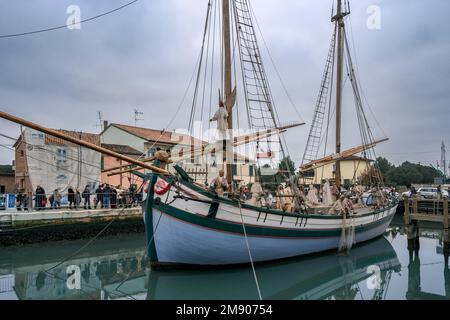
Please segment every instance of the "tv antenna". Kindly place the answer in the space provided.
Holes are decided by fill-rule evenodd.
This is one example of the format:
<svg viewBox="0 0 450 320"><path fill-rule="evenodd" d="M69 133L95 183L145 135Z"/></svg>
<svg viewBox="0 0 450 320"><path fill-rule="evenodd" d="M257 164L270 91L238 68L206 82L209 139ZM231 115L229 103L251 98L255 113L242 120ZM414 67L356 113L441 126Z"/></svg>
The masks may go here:
<svg viewBox="0 0 450 320"><path fill-rule="evenodd" d="M442 141L441 150L441 166L445 179L447 176L447 169L446 152L446 147L444 141Z"/></svg>
<svg viewBox="0 0 450 320"><path fill-rule="evenodd" d="M135 121L135 127L137 127L137 122L139 121L141 121L145 120L143 118L144 113L138 110L139 109L134 109Z"/></svg>
<svg viewBox="0 0 450 320"><path fill-rule="evenodd" d="M94 125L96 128L101 130L102 132L105 128L104 127L104 123L102 111L97 111L97 118L98 122Z"/></svg>

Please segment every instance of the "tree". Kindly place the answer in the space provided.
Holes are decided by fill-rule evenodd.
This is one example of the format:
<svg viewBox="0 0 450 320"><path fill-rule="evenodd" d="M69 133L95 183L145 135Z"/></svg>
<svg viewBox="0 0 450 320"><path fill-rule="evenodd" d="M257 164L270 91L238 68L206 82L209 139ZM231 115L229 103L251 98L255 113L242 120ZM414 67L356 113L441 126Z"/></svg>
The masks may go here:
<svg viewBox="0 0 450 320"><path fill-rule="evenodd" d="M379 169L385 182L388 183L388 173L391 169L395 168L395 166L389 162L386 158L382 157L378 157L375 162L374 166Z"/></svg>
<svg viewBox="0 0 450 320"><path fill-rule="evenodd" d="M288 155L278 164L278 170L275 174L271 175L262 175L262 181L270 191L275 191L277 187L280 183L285 182L288 177L290 176L289 172L294 173L295 171L295 164ZM262 167L265 169L271 168L267 164Z"/></svg>
<svg viewBox="0 0 450 320"><path fill-rule="evenodd" d="M420 183L423 179L423 175L415 167L408 164L403 164L395 169L395 167L388 171L387 176L387 183L393 184L407 186L413 183Z"/></svg>

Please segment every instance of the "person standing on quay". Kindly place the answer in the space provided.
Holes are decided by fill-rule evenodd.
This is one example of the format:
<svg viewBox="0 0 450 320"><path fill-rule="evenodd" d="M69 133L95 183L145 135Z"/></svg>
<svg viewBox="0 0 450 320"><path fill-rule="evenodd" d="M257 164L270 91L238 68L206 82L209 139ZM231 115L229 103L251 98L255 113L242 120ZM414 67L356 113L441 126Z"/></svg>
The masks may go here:
<svg viewBox="0 0 450 320"><path fill-rule="evenodd" d="M103 208L108 209L110 208L110 203L112 192L112 190L108 184L107 184L105 188L103 190Z"/></svg>
<svg viewBox="0 0 450 320"><path fill-rule="evenodd" d="M81 193L79 188L76 189L75 198L75 209L78 209L80 207L82 199Z"/></svg>
<svg viewBox="0 0 450 320"><path fill-rule="evenodd" d="M38 185L36 190L35 193L35 206L38 211L44 209L46 205L47 198L46 197L45 191L42 187Z"/></svg>
<svg viewBox="0 0 450 320"><path fill-rule="evenodd" d="M62 198L61 194L60 194L58 189L55 189L53 195L53 209L59 209L61 206L61 202Z"/></svg>
<svg viewBox="0 0 450 320"><path fill-rule="evenodd" d="M94 208L97 209L98 204L100 204L100 207L103 208L103 185L99 185L99 187L95 190L96 196Z"/></svg>
<svg viewBox="0 0 450 320"><path fill-rule="evenodd" d="M68 190L68 195L69 209L72 209L72 205L73 205L75 209L75 192L73 188L74 187L69 187Z"/></svg>
<svg viewBox="0 0 450 320"><path fill-rule="evenodd" d="M91 210L91 204L90 200L91 194L90 186L88 185L87 184L82 194L82 196L84 200L84 207L85 211L87 209Z"/></svg>

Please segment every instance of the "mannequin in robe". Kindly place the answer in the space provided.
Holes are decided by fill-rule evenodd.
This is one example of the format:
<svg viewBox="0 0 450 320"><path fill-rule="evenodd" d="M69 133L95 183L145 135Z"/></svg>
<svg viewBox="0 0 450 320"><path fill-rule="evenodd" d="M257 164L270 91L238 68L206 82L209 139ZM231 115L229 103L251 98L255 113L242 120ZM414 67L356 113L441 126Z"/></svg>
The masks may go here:
<svg viewBox="0 0 450 320"><path fill-rule="evenodd" d="M332 194L331 187L328 179L323 186L323 205L327 206L331 206L334 204Z"/></svg>
<svg viewBox="0 0 450 320"><path fill-rule="evenodd" d="M284 190L284 186L282 185L280 185L277 190L276 196L277 202L276 201L277 205L276 208L279 210L283 210L284 204L285 206Z"/></svg>
<svg viewBox="0 0 450 320"><path fill-rule="evenodd" d="M261 185L259 177L256 177L255 182L252 186L250 190L252 197L249 201L249 204L254 206L261 207L262 205L264 195L264 191Z"/></svg>
<svg viewBox="0 0 450 320"><path fill-rule="evenodd" d="M302 185L300 186L299 187L299 194L298 192L299 203L303 204L304 203L306 202L306 198L304 186Z"/></svg>
<svg viewBox="0 0 450 320"><path fill-rule="evenodd" d="M293 212L293 192L291 187L289 183L288 183L284 190L284 202L283 211L288 212Z"/></svg>
<svg viewBox="0 0 450 320"><path fill-rule="evenodd" d="M343 213L343 202L345 198L344 196L341 196L334 204L332 208L330 209L330 213L334 214L339 215Z"/></svg>
<svg viewBox="0 0 450 320"><path fill-rule="evenodd" d="M353 203L349 194L347 194L342 201L342 206L344 210L347 214L354 214L354 208Z"/></svg>
<svg viewBox="0 0 450 320"><path fill-rule="evenodd" d="M306 199L307 197L307 202L308 206L315 206L320 205L320 203L318 197L318 191L312 184L311 186L310 184L309 189Z"/></svg>
<svg viewBox="0 0 450 320"><path fill-rule="evenodd" d="M267 190L266 191L266 195L267 195L265 199L265 204L267 208L272 209L273 209L273 203L274 199L272 194Z"/></svg>
<svg viewBox="0 0 450 320"><path fill-rule="evenodd" d="M228 187L228 185L227 178L224 176L225 174L223 170L220 170L219 172L219 176L213 180L211 184L217 194L218 195L222 197L223 196L225 191L227 191Z"/></svg>
<svg viewBox="0 0 450 320"><path fill-rule="evenodd" d="M385 204L385 200L386 200L383 192L382 189L378 188L376 188L375 191L376 207L380 208L381 207Z"/></svg>
<svg viewBox="0 0 450 320"><path fill-rule="evenodd" d="M340 198L340 194L339 189L336 184L337 183L333 183L331 187L331 193L333 202L335 202Z"/></svg>
<svg viewBox="0 0 450 320"><path fill-rule="evenodd" d="M223 102L221 100L219 108L216 112L214 116L210 121L211 122L217 121L217 129L223 136L229 128L228 127L228 119L229 115L227 111Z"/></svg>
<svg viewBox="0 0 450 320"><path fill-rule="evenodd" d="M354 189L354 191L358 200L358 206L363 208L366 207L366 203L365 205L363 198L364 192L365 191L363 186L362 186L357 183L356 182Z"/></svg>

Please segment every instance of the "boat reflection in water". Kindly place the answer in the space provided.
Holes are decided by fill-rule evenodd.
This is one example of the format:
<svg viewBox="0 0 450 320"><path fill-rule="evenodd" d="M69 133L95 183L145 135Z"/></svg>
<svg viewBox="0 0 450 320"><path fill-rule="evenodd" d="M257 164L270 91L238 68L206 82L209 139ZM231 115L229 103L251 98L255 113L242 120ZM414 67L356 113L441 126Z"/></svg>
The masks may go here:
<svg viewBox="0 0 450 320"><path fill-rule="evenodd" d="M11 290L18 298L27 300L50 299L153 299L161 300L196 299L257 299L256 287L250 266L223 270L163 271L154 271L149 269L143 255L145 251L141 237L136 237L120 245L114 239L110 244L103 238L91 250L74 259L52 269L58 262L53 256L62 257L49 246L44 253L41 248L33 255L33 250L29 248L29 253L18 251L11 266L9 279ZM364 298L373 299L382 296L391 275L401 270L401 266L394 249L386 238L381 238L354 247L349 255L338 255L334 252L283 261L269 264L257 265L256 270L264 299L362 299L361 288L374 283L380 279L379 288L372 288L373 296ZM0 259L0 270L5 275L5 259ZM45 263L35 264L36 256L45 257ZM374 278L369 267L380 271ZM76 280L80 281L78 290Z"/></svg>
<svg viewBox="0 0 450 320"><path fill-rule="evenodd" d="M363 281L366 286L366 280L371 283L372 273L368 271L370 267L380 271L379 276L380 283L379 290L382 290L392 272L400 272L401 266L395 251L388 240L384 238L379 239L357 246L347 255L338 255L334 253L328 253L266 265L259 265L256 269L262 293L264 299L275 300L290 300L294 299L305 300L328 299L355 299L360 291L357 285ZM253 279L251 268L242 269L195 271L151 271L149 284L148 299L218 299L257 299L256 285Z"/></svg>

